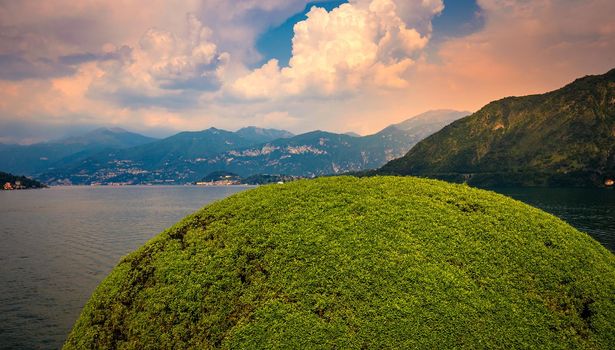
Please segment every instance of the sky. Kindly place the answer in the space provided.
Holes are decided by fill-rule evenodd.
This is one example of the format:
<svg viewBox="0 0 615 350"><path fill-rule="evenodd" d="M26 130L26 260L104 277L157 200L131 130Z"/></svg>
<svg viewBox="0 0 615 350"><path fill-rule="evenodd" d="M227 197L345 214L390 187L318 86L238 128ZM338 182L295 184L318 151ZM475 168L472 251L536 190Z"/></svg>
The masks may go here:
<svg viewBox="0 0 615 350"><path fill-rule="evenodd" d="M160 138L183 130L202 130L211 127L233 130L249 125L289 130L298 133L316 129L367 134L434 108L476 111L495 99L551 91L585 75L601 74L615 67L615 0L340 0L311 2L304 0L162 0L138 1L0 0L0 142L29 144L99 127L120 127Z"/></svg>

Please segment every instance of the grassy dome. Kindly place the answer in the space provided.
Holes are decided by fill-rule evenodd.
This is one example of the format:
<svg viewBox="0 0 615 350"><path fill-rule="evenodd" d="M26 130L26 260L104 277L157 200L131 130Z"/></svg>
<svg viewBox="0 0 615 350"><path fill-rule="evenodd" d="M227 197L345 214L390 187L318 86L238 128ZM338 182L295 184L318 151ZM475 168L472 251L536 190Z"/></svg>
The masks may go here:
<svg viewBox="0 0 615 350"><path fill-rule="evenodd" d="M555 217L501 195L437 181L408 178L386 177L361 179L341 177L274 185L244 192L208 206L170 228L122 261L91 296L65 345L65 349L240 348L326 349L477 348L615 348L615 256L595 241Z"/></svg>

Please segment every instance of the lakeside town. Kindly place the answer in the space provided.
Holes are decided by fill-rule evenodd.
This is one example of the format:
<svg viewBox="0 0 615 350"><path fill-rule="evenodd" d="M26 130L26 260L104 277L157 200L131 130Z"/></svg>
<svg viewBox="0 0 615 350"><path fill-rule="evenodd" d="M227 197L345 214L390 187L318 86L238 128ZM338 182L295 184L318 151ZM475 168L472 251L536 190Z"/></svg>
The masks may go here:
<svg viewBox="0 0 615 350"><path fill-rule="evenodd" d="M3 190L18 190L25 189L27 188L23 185L22 185L21 181L17 181L13 184L7 181L3 186Z"/></svg>
<svg viewBox="0 0 615 350"><path fill-rule="evenodd" d="M20 190L43 188L47 187L47 186L35 180L28 178L24 176L16 176L8 173L0 172L0 184L2 184L1 189L5 191Z"/></svg>
<svg viewBox="0 0 615 350"><path fill-rule="evenodd" d="M282 184L305 178L306 177L283 175L261 174L254 175L247 177L242 177L234 173L223 171L216 171L207 175L200 180L195 182L186 182L184 185L209 186L253 186L269 184ZM45 188L49 186L25 176L16 176L12 174L0 172L0 184L3 184L1 189L5 191L19 190L39 188ZM162 180L141 184L146 186L165 185L183 185L174 180ZM135 184L130 182L118 182L114 183L93 183L89 186L130 186ZM73 184L63 184L70 187Z"/></svg>

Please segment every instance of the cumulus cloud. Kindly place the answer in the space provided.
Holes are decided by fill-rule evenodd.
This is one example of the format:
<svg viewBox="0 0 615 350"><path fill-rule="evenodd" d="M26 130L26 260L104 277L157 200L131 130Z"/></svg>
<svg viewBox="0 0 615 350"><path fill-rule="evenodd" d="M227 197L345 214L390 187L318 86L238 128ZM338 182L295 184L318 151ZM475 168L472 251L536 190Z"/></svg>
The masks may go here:
<svg viewBox="0 0 615 350"><path fill-rule="evenodd" d="M313 7L307 15L307 19L296 24L294 28L293 48L289 67L280 67L278 61L274 59L233 83L230 90L244 98L272 98L298 95L302 94L326 96L355 91L368 85L385 88L400 88L408 86L403 76L414 63L414 59L428 43L431 27L425 28L423 34L402 20L397 3L392 0L354 0L328 12L323 8ZM424 1L419 12L425 17L433 16L442 10L442 1Z"/></svg>
<svg viewBox="0 0 615 350"><path fill-rule="evenodd" d="M90 90L91 95L97 97L112 97L115 101L128 106L141 106L149 104L180 105L197 101L198 91L214 91L219 88L224 70L229 58L229 54L218 50L217 45L211 41L211 29L205 26L192 13L186 16L186 27L184 33L180 35L169 31L153 28L146 31L135 48L108 48L115 52L125 51L123 55L116 55L122 59L99 63L99 76L93 83Z"/></svg>
<svg viewBox="0 0 615 350"><path fill-rule="evenodd" d="M217 46L209 40L211 35L211 30L204 25L191 13L187 18L187 32L185 37L180 37L168 31L149 29L141 39L139 45L140 52L136 54L132 64L146 70L154 81L158 81L162 88L173 89L208 89L215 88L218 82L218 68L228 60L228 54L218 52Z"/></svg>

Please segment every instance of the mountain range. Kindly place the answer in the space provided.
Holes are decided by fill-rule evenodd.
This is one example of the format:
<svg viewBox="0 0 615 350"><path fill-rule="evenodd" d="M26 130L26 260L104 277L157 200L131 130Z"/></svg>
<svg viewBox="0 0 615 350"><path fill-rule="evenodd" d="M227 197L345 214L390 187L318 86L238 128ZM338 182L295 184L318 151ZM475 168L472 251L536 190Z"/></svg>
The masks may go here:
<svg viewBox="0 0 615 350"><path fill-rule="evenodd" d="M17 174L25 174L31 176L37 175L47 171L53 167L79 161L105 150L128 148L156 141L156 139L145 136L118 128L100 128L78 136L73 136L58 140L30 145L0 144L0 170Z"/></svg>
<svg viewBox="0 0 615 350"><path fill-rule="evenodd" d="M431 111L386 128L373 135L363 136L352 133L339 134L323 131L314 131L299 135L282 130L249 127L233 132L212 128L197 132L183 132L161 140L154 139L120 129L97 129L87 134L29 146L0 145L0 170L35 177L49 184L137 184L186 183L198 181L211 172L222 171L231 172L243 178L259 174L269 174L308 177L357 172L380 168L367 174L388 174L422 176L486 187L497 186L530 186L593 187L611 184L615 178L615 69L603 75L587 76L549 93L520 97L509 97L490 103L475 113L445 110Z"/></svg>
<svg viewBox="0 0 615 350"><path fill-rule="evenodd" d="M161 140L133 136L135 144L129 145L124 138L126 130L99 129L89 135L29 146L0 145L0 152L12 154L0 159L0 169L33 176L49 184L108 184L112 183L133 184L185 183L197 181L213 171L229 171L245 177L257 174L279 174L308 177L378 168L388 161L402 156L417 143L453 121L471 113L446 110L439 110L420 115L399 124L392 125L373 135L363 136L316 131L298 135L282 130L247 127L234 132L213 128L197 132L183 132ZM117 137L108 137L108 133L120 133ZM23 158L23 153L32 155Z"/></svg>
<svg viewBox="0 0 615 350"><path fill-rule="evenodd" d="M510 186L591 187L608 185L615 177L615 69L603 75L589 76L579 79L560 89L544 94L521 97L511 97L490 103L476 113L451 124L416 145L404 157L390 162L380 169L376 174L410 175L436 178L482 186Z"/></svg>

